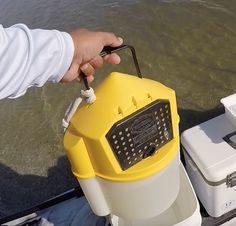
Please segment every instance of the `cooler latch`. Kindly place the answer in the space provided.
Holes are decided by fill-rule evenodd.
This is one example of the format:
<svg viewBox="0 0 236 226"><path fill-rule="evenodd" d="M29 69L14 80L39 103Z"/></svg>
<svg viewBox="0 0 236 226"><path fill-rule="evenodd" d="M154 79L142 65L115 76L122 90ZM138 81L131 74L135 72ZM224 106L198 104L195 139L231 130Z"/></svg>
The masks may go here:
<svg viewBox="0 0 236 226"><path fill-rule="evenodd" d="M234 187L236 184L236 172L233 173L229 175L227 175L226 182L227 187Z"/></svg>

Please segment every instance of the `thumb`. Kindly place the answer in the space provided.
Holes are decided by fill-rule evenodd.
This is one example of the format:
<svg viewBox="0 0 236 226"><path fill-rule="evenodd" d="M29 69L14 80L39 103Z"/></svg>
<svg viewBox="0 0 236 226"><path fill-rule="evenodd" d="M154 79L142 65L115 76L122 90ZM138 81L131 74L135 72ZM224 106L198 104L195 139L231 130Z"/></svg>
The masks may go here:
<svg viewBox="0 0 236 226"><path fill-rule="evenodd" d="M104 34L103 39L103 46L107 46L116 47L122 45L123 41L124 40L120 37L117 37L115 34L111 33L102 33Z"/></svg>

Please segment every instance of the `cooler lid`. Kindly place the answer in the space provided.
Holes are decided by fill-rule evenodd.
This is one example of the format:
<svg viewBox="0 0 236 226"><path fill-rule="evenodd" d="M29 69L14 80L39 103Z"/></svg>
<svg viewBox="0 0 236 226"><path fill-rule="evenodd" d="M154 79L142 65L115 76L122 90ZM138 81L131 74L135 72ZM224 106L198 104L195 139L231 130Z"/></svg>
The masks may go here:
<svg viewBox="0 0 236 226"><path fill-rule="evenodd" d="M187 152L198 168L206 179L211 182L218 182L224 180L228 177L236 171L236 132L234 127L230 123L224 114L223 114L187 130L182 133L181 138L181 142Z"/></svg>

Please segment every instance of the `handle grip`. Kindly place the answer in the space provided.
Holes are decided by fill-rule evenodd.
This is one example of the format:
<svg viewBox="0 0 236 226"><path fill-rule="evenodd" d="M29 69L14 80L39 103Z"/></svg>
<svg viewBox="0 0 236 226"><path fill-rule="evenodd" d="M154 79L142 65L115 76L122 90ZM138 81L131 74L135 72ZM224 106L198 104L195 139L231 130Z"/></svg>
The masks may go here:
<svg viewBox="0 0 236 226"><path fill-rule="evenodd" d="M117 47L105 46L99 55L102 57L106 56L106 55L114 53L120 51L124 49L129 48L132 54L133 59L134 63L137 73L138 77L141 78L142 78L141 72L140 69L137 58L136 53L136 52L133 46L124 44L124 45L119 46ZM88 82L86 76L83 72L80 72L80 76L83 81L86 88L88 91L89 87Z"/></svg>

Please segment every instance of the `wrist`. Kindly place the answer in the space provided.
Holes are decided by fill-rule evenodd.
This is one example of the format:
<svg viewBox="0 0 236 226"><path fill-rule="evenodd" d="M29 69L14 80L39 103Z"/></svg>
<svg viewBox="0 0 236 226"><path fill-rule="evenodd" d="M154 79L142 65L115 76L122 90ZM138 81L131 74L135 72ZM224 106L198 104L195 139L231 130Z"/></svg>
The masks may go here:
<svg viewBox="0 0 236 226"><path fill-rule="evenodd" d="M70 67L73 61L74 55L74 51L75 51L74 47L74 43L69 33L65 32L54 31L55 34L58 39L58 40L61 45L60 44L61 50L61 54L60 61L57 62L58 68L58 70L54 77L51 77L49 81L57 82L61 81L61 80L65 74L66 74Z"/></svg>
<svg viewBox="0 0 236 226"><path fill-rule="evenodd" d="M80 53L78 43L79 43L78 36L77 32L76 31L72 31L70 34L71 38L73 42L74 48L74 53L72 62L74 61L78 63L79 64L83 63L82 62L82 57Z"/></svg>

